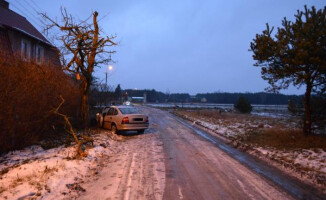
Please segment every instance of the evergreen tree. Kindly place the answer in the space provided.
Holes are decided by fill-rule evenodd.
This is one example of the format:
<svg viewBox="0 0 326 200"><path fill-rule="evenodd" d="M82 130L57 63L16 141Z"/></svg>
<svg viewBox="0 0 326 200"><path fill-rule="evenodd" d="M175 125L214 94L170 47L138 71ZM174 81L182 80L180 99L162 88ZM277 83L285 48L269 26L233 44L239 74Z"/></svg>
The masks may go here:
<svg viewBox="0 0 326 200"><path fill-rule="evenodd" d="M252 107L250 103L244 96L240 96L238 100L234 105L234 108L240 112L243 113L250 113L252 111Z"/></svg>
<svg viewBox="0 0 326 200"><path fill-rule="evenodd" d="M121 84L118 84L114 92L115 99L119 101L121 101L122 91L120 85Z"/></svg>
<svg viewBox="0 0 326 200"><path fill-rule="evenodd" d="M306 5L304 11L297 11L295 18L295 22L288 21L285 17L282 23L282 27L278 28L276 34L272 36L273 28L270 29L268 23L266 29L261 34L257 34L251 45L254 60L256 60L255 66L262 67L261 71L263 79L267 80L271 86L269 89L273 91L277 91L288 88L292 84L297 87L306 86L304 105L305 112L304 119L304 131L307 135L311 133L311 106L310 101L312 92L324 93L326 90L326 39L325 35L326 31L326 8L317 11L314 6L309 10Z"/></svg>

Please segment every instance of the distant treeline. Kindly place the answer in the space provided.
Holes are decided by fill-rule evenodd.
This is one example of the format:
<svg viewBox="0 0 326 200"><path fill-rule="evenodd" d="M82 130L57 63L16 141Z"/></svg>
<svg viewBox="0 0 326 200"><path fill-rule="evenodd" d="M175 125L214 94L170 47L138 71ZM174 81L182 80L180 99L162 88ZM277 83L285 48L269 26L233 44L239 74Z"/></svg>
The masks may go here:
<svg viewBox="0 0 326 200"><path fill-rule="evenodd" d="M201 98L206 98L207 102L218 103L222 103L233 104L237 101L240 96L244 96L247 100L248 99L251 104L277 105L288 104L288 103L290 99L294 101L295 102L300 102L303 96L301 95L289 95L270 93L262 92L258 92L260 93L215 93L197 94L196 97Z"/></svg>
<svg viewBox="0 0 326 200"><path fill-rule="evenodd" d="M296 102L300 102L303 96L301 95L289 95L269 93L264 92L254 93L229 93L225 92L205 93L201 93L194 95L190 95L187 93L172 93L172 94L160 92L155 90L136 90L128 89L123 91L127 93L129 97L143 97L146 92L147 102L153 103L176 102L182 102L186 103L187 102L192 103L198 102L228 104L234 104L238 99L241 95L248 99L251 104L279 105L289 104L288 103L290 99Z"/></svg>

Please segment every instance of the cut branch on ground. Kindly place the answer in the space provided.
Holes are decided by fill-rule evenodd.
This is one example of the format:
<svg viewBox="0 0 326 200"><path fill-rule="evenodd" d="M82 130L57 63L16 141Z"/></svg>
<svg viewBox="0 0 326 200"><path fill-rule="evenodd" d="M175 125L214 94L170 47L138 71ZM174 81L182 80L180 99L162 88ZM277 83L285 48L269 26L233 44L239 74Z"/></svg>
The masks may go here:
<svg viewBox="0 0 326 200"><path fill-rule="evenodd" d="M84 137L83 136L83 140L79 140L77 136L76 131L74 130L72 125L67 115L63 114L59 112L60 108L61 108L65 101L61 95L60 97L61 101L57 108L53 109L50 113L57 115L63 118L66 126L65 129L65 131L72 135L77 145L76 150L76 155L73 157L76 158L84 157L87 155L82 149L82 144L86 142L92 142L92 138Z"/></svg>

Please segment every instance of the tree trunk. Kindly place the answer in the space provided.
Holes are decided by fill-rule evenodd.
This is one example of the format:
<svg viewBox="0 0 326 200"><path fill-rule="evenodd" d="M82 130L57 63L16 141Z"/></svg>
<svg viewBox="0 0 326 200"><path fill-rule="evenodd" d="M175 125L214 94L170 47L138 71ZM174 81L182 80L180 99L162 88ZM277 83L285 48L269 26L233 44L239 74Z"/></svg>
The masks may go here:
<svg viewBox="0 0 326 200"><path fill-rule="evenodd" d="M82 83L81 106L81 117L83 125L83 128L88 128L89 126L89 107L88 103L89 95L89 85L86 81Z"/></svg>
<svg viewBox="0 0 326 200"><path fill-rule="evenodd" d="M305 109L304 121L304 125L303 130L306 135L308 135L312 133L311 128L311 111L310 106L311 90L311 84L307 84L305 95L304 105Z"/></svg>

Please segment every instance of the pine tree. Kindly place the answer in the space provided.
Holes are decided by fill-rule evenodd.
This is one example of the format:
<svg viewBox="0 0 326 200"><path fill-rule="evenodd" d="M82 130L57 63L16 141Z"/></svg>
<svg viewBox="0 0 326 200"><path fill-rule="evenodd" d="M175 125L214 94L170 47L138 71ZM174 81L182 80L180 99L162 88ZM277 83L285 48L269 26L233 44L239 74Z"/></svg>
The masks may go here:
<svg viewBox="0 0 326 200"><path fill-rule="evenodd" d="M243 113L250 113L252 111L252 107L250 103L244 96L240 96L236 103L234 104L234 108L240 112Z"/></svg>
<svg viewBox="0 0 326 200"><path fill-rule="evenodd" d="M262 34L257 34L251 45L251 51L254 53L253 58L257 61L254 66L261 67L262 78L267 81L271 86L269 89L274 92L288 88L291 84L298 87L306 86L304 106L305 111L304 120L304 133L311 134L311 103L310 105L311 94L314 92L323 94L326 90L326 72L325 68L326 64L326 8L318 10L314 7L308 9L306 5L303 11L297 11L294 22L288 21L285 17L282 23L282 27L278 27L276 35L272 35L273 27L270 29L269 24Z"/></svg>
<svg viewBox="0 0 326 200"><path fill-rule="evenodd" d="M115 99L120 102L121 101L122 91L120 85L121 84L118 84L114 92Z"/></svg>

